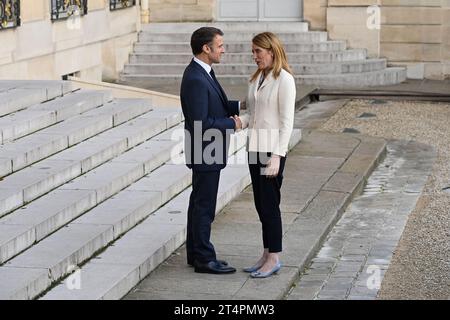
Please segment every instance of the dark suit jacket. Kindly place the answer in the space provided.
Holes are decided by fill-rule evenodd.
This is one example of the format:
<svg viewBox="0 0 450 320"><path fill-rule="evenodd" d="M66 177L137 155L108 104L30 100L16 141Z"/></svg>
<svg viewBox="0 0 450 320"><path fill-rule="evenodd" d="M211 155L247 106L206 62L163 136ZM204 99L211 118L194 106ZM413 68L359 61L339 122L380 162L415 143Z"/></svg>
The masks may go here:
<svg viewBox="0 0 450 320"><path fill-rule="evenodd" d="M185 119L185 154L187 166L192 169L202 171L213 171L223 169L226 165L228 151L229 139L228 135L234 131L235 124L234 120L228 117L239 114L238 101L228 101L224 91L199 64L192 60L185 70L181 84L180 95L182 108ZM194 130L194 123L196 123L197 130ZM201 132L198 131L201 123ZM208 132L212 136L208 138ZM207 135L203 134L207 131Z"/></svg>

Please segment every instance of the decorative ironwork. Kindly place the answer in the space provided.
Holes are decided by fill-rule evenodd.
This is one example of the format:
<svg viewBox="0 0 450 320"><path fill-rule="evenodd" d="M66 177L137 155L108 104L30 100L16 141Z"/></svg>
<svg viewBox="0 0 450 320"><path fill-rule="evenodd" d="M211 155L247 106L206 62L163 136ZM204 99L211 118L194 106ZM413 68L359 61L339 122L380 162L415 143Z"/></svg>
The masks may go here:
<svg viewBox="0 0 450 320"><path fill-rule="evenodd" d="M110 0L110 10L116 10L131 7L135 5L136 5L136 0Z"/></svg>
<svg viewBox="0 0 450 320"><path fill-rule="evenodd" d="M54 20L66 19L74 15L78 15L81 16L87 14L88 10L88 6L87 4L88 0L51 0L51 19Z"/></svg>
<svg viewBox="0 0 450 320"><path fill-rule="evenodd" d="M20 20L20 0L0 0L0 29L13 28L20 26L21 21Z"/></svg>

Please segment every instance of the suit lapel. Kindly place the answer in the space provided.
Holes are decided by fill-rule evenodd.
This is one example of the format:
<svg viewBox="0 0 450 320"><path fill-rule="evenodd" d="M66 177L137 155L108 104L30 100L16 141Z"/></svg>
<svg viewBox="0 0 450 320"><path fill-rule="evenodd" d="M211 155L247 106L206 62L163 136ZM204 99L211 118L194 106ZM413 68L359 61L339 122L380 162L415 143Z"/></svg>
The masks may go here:
<svg viewBox="0 0 450 320"><path fill-rule="evenodd" d="M272 71L271 71L264 80L260 88L258 89L260 90L264 87L270 83L274 81L273 75ZM261 75L261 74L260 72L260 75L257 80L258 80L257 84L258 82L259 84L259 79ZM257 86L256 87L257 89Z"/></svg>

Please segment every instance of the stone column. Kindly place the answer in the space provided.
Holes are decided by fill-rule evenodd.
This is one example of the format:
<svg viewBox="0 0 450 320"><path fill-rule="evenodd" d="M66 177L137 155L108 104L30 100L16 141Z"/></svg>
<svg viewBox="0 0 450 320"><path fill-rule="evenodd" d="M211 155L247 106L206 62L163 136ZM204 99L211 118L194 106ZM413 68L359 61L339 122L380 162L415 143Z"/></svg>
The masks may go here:
<svg viewBox="0 0 450 320"><path fill-rule="evenodd" d="M328 0L303 0L304 20L309 23L309 30L316 30L325 31L327 26L327 12Z"/></svg>
<svg viewBox="0 0 450 320"><path fill-rule="evenodd" d="M141 23L144 24L149 23L150 21L149 3L149 1L147 0L141 0Z"/></svg>

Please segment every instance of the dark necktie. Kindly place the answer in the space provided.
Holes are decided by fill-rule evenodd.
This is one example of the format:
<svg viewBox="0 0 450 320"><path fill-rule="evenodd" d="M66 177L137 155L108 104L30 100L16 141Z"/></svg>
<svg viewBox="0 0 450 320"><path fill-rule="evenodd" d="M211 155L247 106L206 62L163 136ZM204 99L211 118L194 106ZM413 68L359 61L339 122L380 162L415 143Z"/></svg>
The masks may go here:
<svg viewBox="0 0 450 320"><path fill-rule="evenodd" d="M215 83L218 84L219 88L220 86L218 82L213 69L211 69L210 74Z"/></svg>

